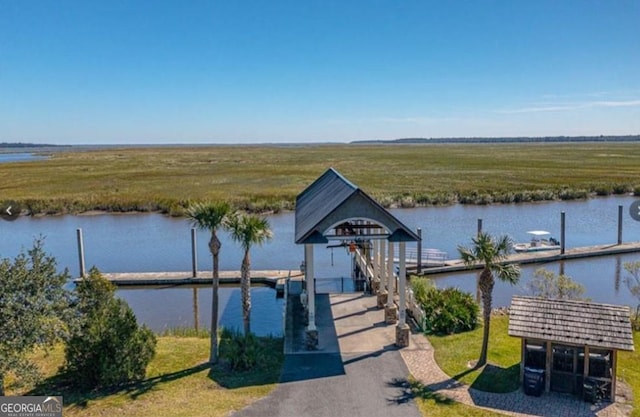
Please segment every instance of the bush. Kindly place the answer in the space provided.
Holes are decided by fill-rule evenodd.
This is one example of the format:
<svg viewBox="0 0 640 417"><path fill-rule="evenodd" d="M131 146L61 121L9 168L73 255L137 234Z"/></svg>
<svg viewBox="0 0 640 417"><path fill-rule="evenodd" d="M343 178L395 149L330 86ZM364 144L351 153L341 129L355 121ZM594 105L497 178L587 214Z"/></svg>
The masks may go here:
<svg viewBox="0 0 640 417"><path fill-rule="evenodd" d="M471 294L462 291L456 288L437 289L425 279L417 279L412 282L412 288L417 301L421 306L425 313L424 331L428 334L449 334L458 333L475 329L478 323L479 308Z"/></svg>
<svg viewBox="0 0 640 417"><path fill-rule="evenodd" d="M253 369L267 362L265 359L268 354L258 337L251 333L245 335L236 330L223 329L220 335L220 346L219 348L220 358L229 365L230 369L234 371L245 371Z"/></svg>
<svg viewBox="0 0 640 417"><path fill-rule="evenodd" d="M84 389L90 389L100 387L109 387L143 379L146 374L146 368L155 354L156 338L146 326L139 327L135 315L125 301L115 298L115 287L110 283L95 268L90 271L90 275L77 285L76 320L72 325L72 333L65 349L65 362L64 369L75 384Z"/></svg>

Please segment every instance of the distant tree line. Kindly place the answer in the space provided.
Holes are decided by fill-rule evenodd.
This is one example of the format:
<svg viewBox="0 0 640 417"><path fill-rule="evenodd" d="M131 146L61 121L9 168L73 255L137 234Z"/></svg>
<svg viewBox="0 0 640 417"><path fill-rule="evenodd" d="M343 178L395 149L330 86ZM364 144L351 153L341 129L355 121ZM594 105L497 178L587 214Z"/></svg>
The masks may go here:
<svg viewBox="0 0 640 417"><path fill-rule="evenodd" d="M32 148L53 147L57 147L61 145L43 144L26 143L18 142L11 143L9 142L1 142L0 144L0 148L6 149L7 148Z"/></svg>
<svg viewBox="0 0 640 417"><path fill-rule="evenodd" d="M391 140L372 140L354 141L350 143L355 144L425 144L432 143L437 144L460 143L464 144L487 143L552 143L575 142L635 142L640 141L640 135L614 136L607 136L602 135L598 136L558 136L536 137L471 137L449 138L403 138Z"/></svg>

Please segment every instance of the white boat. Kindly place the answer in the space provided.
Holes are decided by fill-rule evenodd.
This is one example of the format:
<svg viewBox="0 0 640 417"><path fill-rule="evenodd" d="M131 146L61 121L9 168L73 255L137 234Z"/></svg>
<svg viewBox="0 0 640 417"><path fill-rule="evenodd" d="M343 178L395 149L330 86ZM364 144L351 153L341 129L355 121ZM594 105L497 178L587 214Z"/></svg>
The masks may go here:
<svg viewBox="0 0 640 417"><path fill-rule="evenodd" d="M517 252L525 252L544 251L560 249L560 244L557 240L550 236L551 233L546 231L540 230L535 230L533 231L527 231L528 234L532 235L530 242L524 243L516 243L514 246L514 250Z"/></svg>

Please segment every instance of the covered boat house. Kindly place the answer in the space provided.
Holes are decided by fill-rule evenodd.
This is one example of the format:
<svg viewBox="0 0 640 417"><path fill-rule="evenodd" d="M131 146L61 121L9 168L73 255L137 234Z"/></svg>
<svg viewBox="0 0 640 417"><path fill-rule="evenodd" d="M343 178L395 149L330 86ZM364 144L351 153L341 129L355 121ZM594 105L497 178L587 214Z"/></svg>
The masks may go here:
<svg viewBox="0 0 640 417"><path fill-rule="evenodd" d="M525 381L525 392L527 392L526 378L532 374L540 375L540 390L575 394L588 398L597 395L599 399L615 400L617 354L618 350L633 351L634 345L630 320L630 311L628 307L571 300L561 300L522 296L513 296L510 309L508 335L521 338L521 380Z"/></svg>
<svg viewBox="0 0 640 417"><path fill-rule="evenodd" d="M314 245L325 245L331 241L343 242L349 245L351 251L362 260L361 270L370 278L370 288L377 284L373 291L378 293L379 307L385 307L385 320L387 324L396 323L396 345L403 347L409 344L409 327L406 322L406 243L421 240L418 236L360 188L352 183L331 167L297 196L295 215L295 244L304 245L305 280L307 303L307 313L306 346L312 350L317 344L318 332L316 328L314 258ZM398 258L397 289L395 283L394 252ZM394 292L398 293L398 306L394 300Z"/></svg>

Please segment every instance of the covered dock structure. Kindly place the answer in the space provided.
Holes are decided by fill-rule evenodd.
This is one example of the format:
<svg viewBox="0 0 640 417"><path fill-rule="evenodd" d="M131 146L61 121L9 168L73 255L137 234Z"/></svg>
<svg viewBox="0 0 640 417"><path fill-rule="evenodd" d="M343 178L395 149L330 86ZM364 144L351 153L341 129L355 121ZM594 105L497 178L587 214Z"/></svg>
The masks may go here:
<svg viewBox="0 0 640 417"><path fill-rule="evenodd" d="M344 242L354 251L362 254L367 264L363 268L373 283L378 283L372 290L378 293L379 306L383 303L385 310L385 322L389 324L397 322L396 333L396 345L403 347L409 344L409 327L406 322L406 242L418 242L421 238L401 222L360 188L349 181L334 169L330 168L297 196L295 216L295 244L304 245L304 262L308 325L306 331L306 344L309 349L313 349L317 344L318 333L316 328L315 309L314 246L332 241ZM399 268L398 277L398 307L394 301L395 286L394 256L396 245L398 249Z"/></svg>

